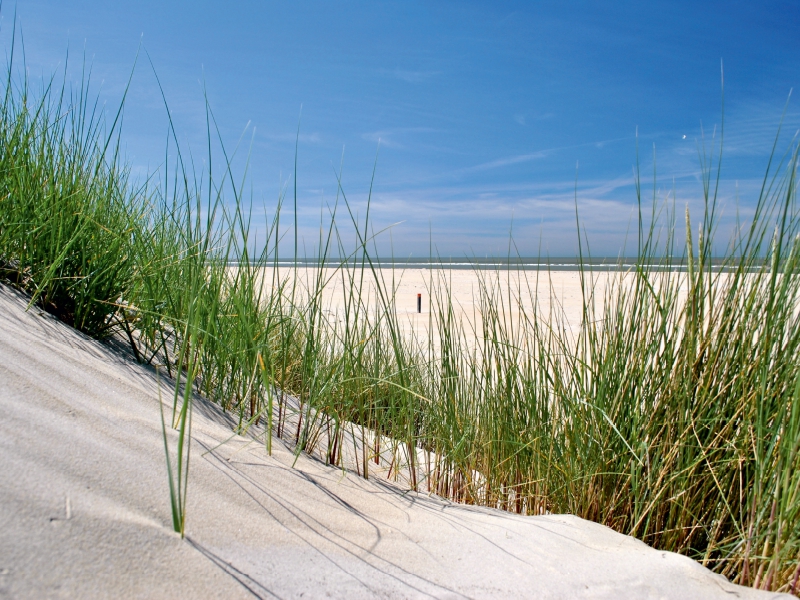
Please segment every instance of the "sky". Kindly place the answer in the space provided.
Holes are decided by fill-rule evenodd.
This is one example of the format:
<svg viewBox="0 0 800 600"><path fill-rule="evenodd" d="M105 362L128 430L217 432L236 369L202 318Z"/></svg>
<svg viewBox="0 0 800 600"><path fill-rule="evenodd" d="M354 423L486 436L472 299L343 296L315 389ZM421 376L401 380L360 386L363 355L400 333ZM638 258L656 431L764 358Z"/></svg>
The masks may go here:
<svg viewBox="0 0 800 600"><path fill-rule="evenodd" d="M456 257L506 254L510 236L522 256L568 256L577 252L576 211L593 255L631 254L637 195L633 179L638 158L644 201L675 204L681 223L686 205L698 220L702 211L701 148L718 153L720 128L724 114L720 238L728 239L737 211L745 218L755 202L790 90L800 85L800 1L722 2L402 2L368 1L113 2L20 0L2 3L0 43L9 55L14 19L24 44L26 70L32 79L49 77L66 66L69 82L79 82L85 55L94 88L111 120L131 74L121 139L134 178L158 172L175 149L167 146L168 118L156 78L161 82L179 141L203 167L206 149L206 100L238 176L247 175L246 200L253 205L255 228L272 215L281 192L289 195L282 219L291 223L297 141L297 215L305 251L314 246L321 220L336 200L340 172L343 193L363 222L370 190L370 229L378 230L378 254L400 257L436 254ZM782 155L800 125L799 97L789 101L778 149ZM217 148L211 163L220 164Z"/></svg>

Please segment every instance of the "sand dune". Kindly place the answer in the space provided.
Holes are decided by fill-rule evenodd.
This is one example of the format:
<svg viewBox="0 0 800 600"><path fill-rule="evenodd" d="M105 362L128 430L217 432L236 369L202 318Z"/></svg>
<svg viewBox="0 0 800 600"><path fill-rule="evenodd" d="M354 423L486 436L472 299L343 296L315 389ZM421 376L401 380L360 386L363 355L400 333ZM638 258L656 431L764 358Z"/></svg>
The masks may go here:
<svg viewBox="0 0 800 600"><path fill-rule="evenodd" d="M379 479L364 480L301 455L294 466L292 451L276 439L272 456L253 438L231 436L231 424L217 408L197 399L194 421L186 541L172 532L155 373L136 364L124 353L85 337L35 309L25 312L25 299L0 285L0 446L4 463L0 473L0 596L13 598L80 597L194 597L487 598L697 598L766 597L766 593L735 586L686 557L654 550L634 539L568 515L524 517L489 509L460 506L402 489ZM162 392L169 398L169 384L161 379Z"/></svg>

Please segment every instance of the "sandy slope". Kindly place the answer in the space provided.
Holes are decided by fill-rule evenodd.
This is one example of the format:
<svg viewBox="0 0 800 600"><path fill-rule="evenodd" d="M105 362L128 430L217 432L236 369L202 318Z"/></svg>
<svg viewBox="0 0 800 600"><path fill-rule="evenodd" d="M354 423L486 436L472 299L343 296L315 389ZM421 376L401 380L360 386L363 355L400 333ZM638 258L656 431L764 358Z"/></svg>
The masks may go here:
<svg viewBox="0 0 800 600"><path fill-rule="evenodd" d="M240 436L217 448L231 433L226 419L215 408L198 401L195 418L188 515L188 538L182 542L171 530L155 375L105 346L88 339L34 309L25 313L23 299L0 285L0 597L347 597L703 598L760 597L762 593L735 586L687 558L653 549L601 526L570 516L522 517L491 510L465 507L401 490L379 480L365 481L302 456L292 469L293 456L279 441L271 458L257 442Z"/></svg>

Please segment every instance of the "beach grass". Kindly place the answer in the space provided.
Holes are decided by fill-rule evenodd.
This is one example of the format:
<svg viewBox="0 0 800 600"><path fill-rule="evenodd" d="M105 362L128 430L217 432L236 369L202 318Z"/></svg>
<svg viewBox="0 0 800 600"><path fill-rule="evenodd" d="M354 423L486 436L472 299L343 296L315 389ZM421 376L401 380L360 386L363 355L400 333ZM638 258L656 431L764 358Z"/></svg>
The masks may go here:
<svg viewBox="0 0 800 600"><path fill-rule="evenodd" d="M297 268L297 225L287 228L295 240L293 256L281 256L283 196L260 244L253 239L250 207L233 172L231 155L210 149L218 135L209 109L207 172L196 172L172 135L174 160L140 184L131 181L120 151L119 114L109 125L90 93L89 79L74 93L55 77L34 91L11 59L0 109L0 267L4 280L30 293L32 302L94 337L124 336L138 360L176 382L172 404L162 416L175 531L185 532L193 392L201 393L236 417L239 432L258 426L333 464L370 478L373 460L388 449L404 464L409 486L452 499L526 514L571 513L638 537L654 547L686 554L742 585L796 593L800 568L800 297L796 144L770 160L753 216L739 228L722 255L712 255L718 218L718 158L700 154L705 205L698 220L658 198L637 197L640 215L635 266L612 272L601 290L585 244L581 248L582 319L570 328L556 302L541 303L541 283L554 298L547 268L525 272L508 257L514 277L502 279L499 270L475 270L477 319L459 318L444 268L431 271L428 336L404 330L397 313L395 279L377 267L369 212L359 221L339 181L337 199L322 227L311 269ZM343 285L341 308L333 319L322 295L334 277ZM346 465L343 445L352 443L355 462ZM265 452L271 451L272 435L264 436ZM581 243L578 209L575 233Z"/></svg>

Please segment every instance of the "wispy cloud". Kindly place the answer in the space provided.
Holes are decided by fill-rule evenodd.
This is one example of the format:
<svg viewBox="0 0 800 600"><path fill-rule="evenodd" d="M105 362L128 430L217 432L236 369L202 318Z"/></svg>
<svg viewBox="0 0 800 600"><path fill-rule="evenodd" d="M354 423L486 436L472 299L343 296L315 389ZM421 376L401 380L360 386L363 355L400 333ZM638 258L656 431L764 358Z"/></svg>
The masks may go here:
<svg viewBox="0 0 800 600"><path fill-rule="evenodd" d="M436 129L424 127L407 127L405 128L395 128L379 130L378 131L366 132L361 135L362 139L375 143L380 143L382 146L390 148L403 148L406 146L396 138L421 133L434 133Z"/></svg>
<svg viewBox="0 0 800 600"><path fill-rule="evenodd" d="M405 82L413 84L419 84L439 74L439 71L430 71L410 70L400 69L398 68L391 72L394 77Z"/></svg>
<svg viewBox="0 0 800 600"><path fill-rule="evenodd" d="M538 151L536 152L505 157L470 167L464 169L464 172L472 172L489 170L526 162L530 162L539 159L546 158L548 154L547 151Z"/></svg>
<svg viewBox="0 0 800 600"><path fill-rule="evenodd" d="M568 146L556 147L539 150L531 152L503 157L458 170L453 174L459 175L474 172L480 172L530 162L547 158L556 153L565 150L591 146L601 148L606 145L616 142L631 139L626 137L624 138L617 138Z"/></svg>
<svg viewBox="0 0 800 600"><path fill-rule="evenodd" d="M531 115L518 113L513 115L513 119L519 124L523 126L527 125L529 121L542 121L552 119L555 115L551 112L546 113L538 114Z"/></svg>
<svg viewBox="0 0 800 600"><path fill-rule="evenodd" d="M498 253L507 245L510 229L521 254L537 255L541 239L543 250L559 255L570 254L576 249L575 202L573 192L565 191L546 194L528 193L524 195L487 191L483 194L467 190L450 190L451 193L466 193L466 197L442 199L442 189L430 189L414 193L378 194L372 200L370 211L376 231L392 225L393 251L400 254L414 252L420 255L427 254L429 241L443 253ZM603 250L609 246L606 239L613 233L613 255L620 246L620 234L629 228L634 208L633 202L596 196L585 190L579 200L581 220L588 225L590 238L602 242ZM362 198L351 198L353 208L363 215ZM381 239L378 246L386 245L387 240Z"/></svg>
<svg viewBox="0 0 800 600"><path fill-rule="evenodd" d="M751 102L733 108L726 116L724 151L728 153L746 155L765 155L770 151L780 127L782 140L779 140L777 149L780 154L785 150L790 138L798 135L798 127L800 127L800 113L796 106L789 106L782 120L783 107L780 103L772 104Z"/></svg>
<svg viewBox="0 0 800 600"><path fill-rule="evenodd" d="M638 219L633 172L615 177L579 181L577 191L574 179L493 184L434 185L410 189L401 187L390 191L374 191L370 205L370 219L376 231L392 226L391 240L386 233L377 241L382 253L426 255L431 241L440 252L462 255L472 252L494 254L505 251L510 230L520 254L531 256L544 252L555 256L573 254L577 249L576 202L581 234L586 233L591 251L596 255L612 256L632 250ZM656 194L655 204L660 216L660 227L669 225L669 217L673 209L682 224L684 206L689 205L693 217L701 218L703 206L702 186L691 178L675 181L658 178L654 189L651 181L643 184L643 204L645 221L649 219L652 194ZM718 243L726 244L736 224L737 213L745 223L752 213L752 199L758 194L759 180L722 180L720 186ZM367 195L361 191L348 195L348 202L355 213L365 215ZM301 208L301 222L319 220L319 202L313 202ZM676 235L680 238L683 228L678 226Z"/></svg>

